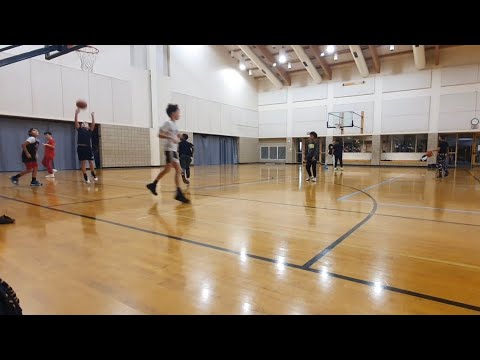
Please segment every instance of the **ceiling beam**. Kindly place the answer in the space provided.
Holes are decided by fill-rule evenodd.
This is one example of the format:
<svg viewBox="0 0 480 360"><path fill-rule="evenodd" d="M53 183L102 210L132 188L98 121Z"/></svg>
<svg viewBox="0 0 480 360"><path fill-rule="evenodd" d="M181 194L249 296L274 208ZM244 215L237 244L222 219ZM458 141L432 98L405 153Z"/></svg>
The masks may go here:
<svg viewBox="0 0 480 360"><path fill-rule="evenodd" d="M285 70L280 65L275 59L274 57L266 47L265 45L255 45L256 47L264 57L269 63L270 64L277 63L277 64L274 68L278 74L284 81L287 86L291 86L291 81L290 77Z"/></svg>
<svg viewBox="0 0 480 360"><path fill-rule="evenodd" d="M282 82L280 81L270 69L270 68L266 66L264 62L258 57L248 45L238 45L239 48L244 52L246 56L250 58L252 61L266 76L277 88L282 88L283 86Z"/></svg>
<svg viewBox="0 0 480 360"><path fill-rule="evenodd" d="M359 71L360 75L363 77L367 77L369 74L368 66L367 65L362 50L359 45L349 45L349 48Z"/></svg>
<svg viewBox="0 0 480 360"><path fill-rule="evenodd" d="M328 80L331 80L332 78L332 71L330 67L324 58L321 56L320 51L318 45L310 45L310 48L314 54L314 55L318 61L319 61L320 65L327 76Z"/></svg>
<svg viewBox="0 0 480 360"><path fill-rule="evenodd" d="M371 45L368 45L373 62L375 71L376 73L380 73L380 59L378 55L376 47Z"/></svg>
<svg viewBox="0 0 480 360"><path fill-rule="evenodd" d="M440 57L440 47L439 45L435 45L435 65L437 66L439 65Z"/></svg>
<svg viewBox="0 0 480 360"><path fill-rule="evenodd" d="M312 62L310 58L305 52L304 48L302 46L298 45L290 45L295 52L298 57L302 62L304 66L314 81L318 83L322 81L322 78L320 74Z"/></svg>
<svg viewBox="0 0 480 360"><path fill-rule="evenodd" d="M418 70L420 70L424 69L426 65L425 46L423 45L412 45L414 58L415 66Z"/></svg>

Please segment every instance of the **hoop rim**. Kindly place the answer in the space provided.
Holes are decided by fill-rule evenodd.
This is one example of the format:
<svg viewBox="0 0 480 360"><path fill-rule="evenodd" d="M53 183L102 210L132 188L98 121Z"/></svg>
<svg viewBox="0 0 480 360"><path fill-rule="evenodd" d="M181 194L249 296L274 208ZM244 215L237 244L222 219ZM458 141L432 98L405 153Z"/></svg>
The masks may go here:
<svg viewBox="0 0 480 360"><path fill-rule="evenodd" d="M92 54L97 54L99 53L99 49L91 45L86 45L85 47L77 50L75 51L80 52ZM83 49L87 48L94 51L88 51Z"/></svg>
<svg viewBox="0 0 480 360"><path fill-rule="evenodd" d="M471 124L474 125L478 125L480 122L480 120L479 119L475 117L476 118L471 119Z"/></svg>

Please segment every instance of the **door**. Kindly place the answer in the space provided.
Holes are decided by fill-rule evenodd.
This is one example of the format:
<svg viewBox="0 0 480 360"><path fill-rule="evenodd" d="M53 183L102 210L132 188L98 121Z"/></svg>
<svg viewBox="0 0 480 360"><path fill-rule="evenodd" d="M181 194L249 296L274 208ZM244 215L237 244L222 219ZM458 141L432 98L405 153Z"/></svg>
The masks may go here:
<svg viewBox="0 0 480 360"><path fill-rule="evenodd" d="M472 156L473 138L472 134L459 134L457 144L457 160L456 158L457 167L466 167L470 168L472 165Z"/></svg>
<svg viewBox="0 0 480 360"><path fill-rule="evenodd" d="M472 164L475 166L480 166L480 133L476 133L474 137L474 140L472 150Z"/></svg>

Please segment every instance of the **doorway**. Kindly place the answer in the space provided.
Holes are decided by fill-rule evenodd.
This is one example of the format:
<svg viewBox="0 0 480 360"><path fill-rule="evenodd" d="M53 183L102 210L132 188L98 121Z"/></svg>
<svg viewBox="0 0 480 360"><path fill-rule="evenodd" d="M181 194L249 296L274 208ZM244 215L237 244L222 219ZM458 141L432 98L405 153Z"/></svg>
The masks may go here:
<svg viewBox="0 0 480 360"><path fill-rule="evenodd" d="M470 134L459 134L457 142L457 149L456 166L462 168L466 167L470 168L472 165L472 158L473 136Z"/></svg>

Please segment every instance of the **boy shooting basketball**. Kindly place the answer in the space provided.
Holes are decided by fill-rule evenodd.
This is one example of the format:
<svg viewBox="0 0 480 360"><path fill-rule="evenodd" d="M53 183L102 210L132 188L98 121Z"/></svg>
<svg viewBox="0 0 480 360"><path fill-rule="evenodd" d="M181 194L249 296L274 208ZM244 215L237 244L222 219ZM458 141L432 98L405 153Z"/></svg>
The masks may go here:
<svg viewBox="0 0 480 360"><path fill-rule="evenodd" d="M39 145L39 141L36 139L39 135L39 131L35 128L31 128L28 132L29 137L27 139L22 145L22 161L27 169L16 175L11 177L10 179L13 184L18 185L18 181L20 177L29 173L32 173L32 178L30 186L41 186L42 184L36 179L38 168L37 160L36 158Z"/></svg>
<svg viewBox="0 0 480 360"><path fill-rule="evenodd" d="M94 181L98 181L98 177L96 175L94 165L94 158L92 146L91 141L93 132L95 128L95 120L93 111L91 114L92 123L89 126L87 122L78 123L78 115L81 110L77 107L75 114L75 127L77 131L77 152L78 158L81 163L81 168L85 182L90 183L89 179L86 172L86 165L87 161L89 162L90 170L92 177Z"/></svg>
<svg viewBox="0 0 480 360"><path fill-rule="evenodd" d="M185 197L180 188L180 180L181 170L178 157L177 148L179 141L179 137L177 125L175 123L180 117L180 111L177 105L169 104L166 111L170 119L165 122L160 129L158 137L165 140L165 152L166 162L165 169L161 172L159 174L153 182L146 185L146 186L154 195L158 195L156 191L157 183L170 171L172 167L175 169L175 184L177 189L175 199L183 203L189 203L190 201Z"/></svg>
<svg viewBox="0 0 480 360"><path fill-rule="evenodd" d="M44 133L45 137L46 135L47 143L42 144L44 145L44 157L42 161L42 163L47 169L48 175L47 173L46 178L55 178L54 172L56 172L57 171L53 169L53 162L55 155L55 141L53 137L51 132L48 131Z"/></svg>
<svg viewBox="0 0 480 360"><path fill-rule="evenodd" d="M437 164L438 174L437 178L448 177L449 173L446 163L446 159L448 154L448 147L449 147L448 143L443 136L439 136L439 147L433 150L430 151L435 152L437 152Z"/></svg>
<svg viewBox="0 0 480 360"><path fill-rule="evenodd" d="M316 182L317 163L319 156L319 147L317 141L317 133L312 131L309 135L309 140L307 144L306 167L308 175L306 181ZM311 175L313 170L313 176ZM311 170L312 167L312 172Z"/></svg>

